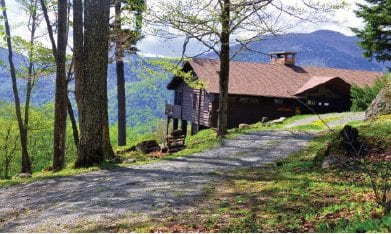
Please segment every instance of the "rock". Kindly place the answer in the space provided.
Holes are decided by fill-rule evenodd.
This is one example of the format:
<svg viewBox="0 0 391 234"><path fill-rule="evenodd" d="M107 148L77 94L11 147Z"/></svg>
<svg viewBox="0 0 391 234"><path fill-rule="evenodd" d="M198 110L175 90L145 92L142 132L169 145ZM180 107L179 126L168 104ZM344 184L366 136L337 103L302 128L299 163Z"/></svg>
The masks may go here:
<svg viewBox="0 0 391 234"><path fill-rule="evenodd" d="M366 113L366 119L376 116L381 115L391 114L391 80L380 92L373 102L371 104L367 110Z"/></svg>
<svg viewBox="0 0 391 234"><path fill-rule="evenodd" d="M160 147L157 142L156 140L151 140L147 141L144 141L139 143L134 147L137 149L135 150L144 154L146 154L157 151L160 151Z"/></svg>
<svg viewBox="0 0 391 234"><path fill-rule="evenodd" d="M28 173L22 173L20 174L19 174L13 177L15 179L27 178L31 178L32 176L32 174Z"/></svg>
<svg viewBox="0 0 391 234"><path fill-rule="evenodd" d="M283 123L286 119L286 117L280 117L280 118L269 122L269 123L278 124Z"/></svg>
<svg viewBox="0 0 391 234"><path fill-rule="evenodd" d="M239 129L245 129L249 128L249 125L247 124L239 124Z"/></svg>
<svg viewBox="0 0 391 234"><path fill-rule="evenodd" d="M127 159L122 162L125 164L131 164L136 162L136 159L132 158L128 159Z"/></svg>
<svg viewBox="0 0 391 234"><path fill-rule="evenodd" d="M117 164L123 162L123 158L119 156L114 156L113 158L109 160L111 163Z"/></svg>
<svg viewBox="0 0 391 234"><path fill-rule="evenodd" d="M321 165L321 168L324 169L331 169L337 167L340 163L340 159L336 157L331 155L332 156L329 156L325 157Z"/></svg>

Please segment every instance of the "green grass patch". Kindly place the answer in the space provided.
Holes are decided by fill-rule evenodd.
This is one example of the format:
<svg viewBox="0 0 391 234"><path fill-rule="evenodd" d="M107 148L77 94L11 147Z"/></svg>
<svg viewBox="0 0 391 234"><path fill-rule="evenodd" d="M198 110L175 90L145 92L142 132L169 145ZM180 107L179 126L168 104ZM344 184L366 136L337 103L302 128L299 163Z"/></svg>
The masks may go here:
<svg viewBox="0 0 391 234"><path fill-rule="evenodd" d="M7 187L15 185L29 183L44 180L70 176L75 175L81 174L94 171L101 170L106 170L111 169L118 166L117 165L109 162L108 162L105 161L98 166L94 166L89 168L84 168L74 169L74 164L70 162L66 168L62 170L57 172L49 171L44 171L33 173L32 177L28 178L14 178L6 180L4 179L0 180L0 188Z"/></svg>

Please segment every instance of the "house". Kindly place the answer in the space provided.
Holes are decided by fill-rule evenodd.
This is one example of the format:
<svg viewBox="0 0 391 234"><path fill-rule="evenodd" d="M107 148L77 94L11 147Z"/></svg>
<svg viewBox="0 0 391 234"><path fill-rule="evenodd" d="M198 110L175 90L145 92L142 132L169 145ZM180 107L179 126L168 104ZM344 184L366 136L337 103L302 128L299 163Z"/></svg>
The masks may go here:
<svg viewBox="0 0 391 234"><path fill-rule="evenodd" d="M264 117L271 119L315 112L320 113L349 111L351 104L350 89L352 85L357 85L362 87L366 85L373 85L375 81L383 73L353 70L313 67L301 67L295 65L296 52L277 52L270 54L270 64L231 61L230 66L228 116L228 127L233 128L242 123L250 124L258 122ZM174 77L166 87L175 92L173 104L166 104L166 114L168 118L168 124L172 119L174 129L178 129L180 120L182 130L186 132L188 121L192 126L192 135L201 129L217 127L219 88L219 72L220 66L218 60L196 58L184 64L183 71L192 73L195 78L202 83L202 88L193 88L180 77Z"/></svg>

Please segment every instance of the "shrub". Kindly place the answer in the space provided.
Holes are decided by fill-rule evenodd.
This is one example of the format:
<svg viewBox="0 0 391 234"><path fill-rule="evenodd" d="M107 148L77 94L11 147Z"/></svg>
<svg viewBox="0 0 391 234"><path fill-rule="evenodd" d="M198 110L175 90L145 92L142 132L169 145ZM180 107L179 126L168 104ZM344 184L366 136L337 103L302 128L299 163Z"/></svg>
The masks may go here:
<svg viewBox="0 0 391 234"><path fill-rule="evenodd" d="M351 111L362 111L366 110L379 93L386 85L391 79L391 75L389 74L388 74L378 79L373 86L366 86L362 88L356 85L353 85L351 89L351 93L352 101Z"/></svg>

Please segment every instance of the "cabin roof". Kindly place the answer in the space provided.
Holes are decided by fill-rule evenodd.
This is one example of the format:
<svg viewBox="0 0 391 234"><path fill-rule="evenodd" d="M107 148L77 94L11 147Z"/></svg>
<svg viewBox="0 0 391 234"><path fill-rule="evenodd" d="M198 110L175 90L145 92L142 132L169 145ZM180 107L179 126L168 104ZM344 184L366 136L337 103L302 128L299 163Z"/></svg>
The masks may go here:
<svg viewBox="0 0 391 234"><path fill-rule="evenodd" d="M376 79L382 75L382 73L365 71L342 69L311 67L302 67L290 65L279 65L245 62L231 61L230 68L229 94L260 96L281 97L292 98L299 94L338 77L348 84L352 85L354 84L362 87L366 85L373 85ZM219 93L219 77L220 63L218 60L206 59L200 59L196 58L189 61L187 65L191 68L197 77L202 81L207 92L212 93ZM178 80L174 78L167 87L173 89Z"/></svg>

